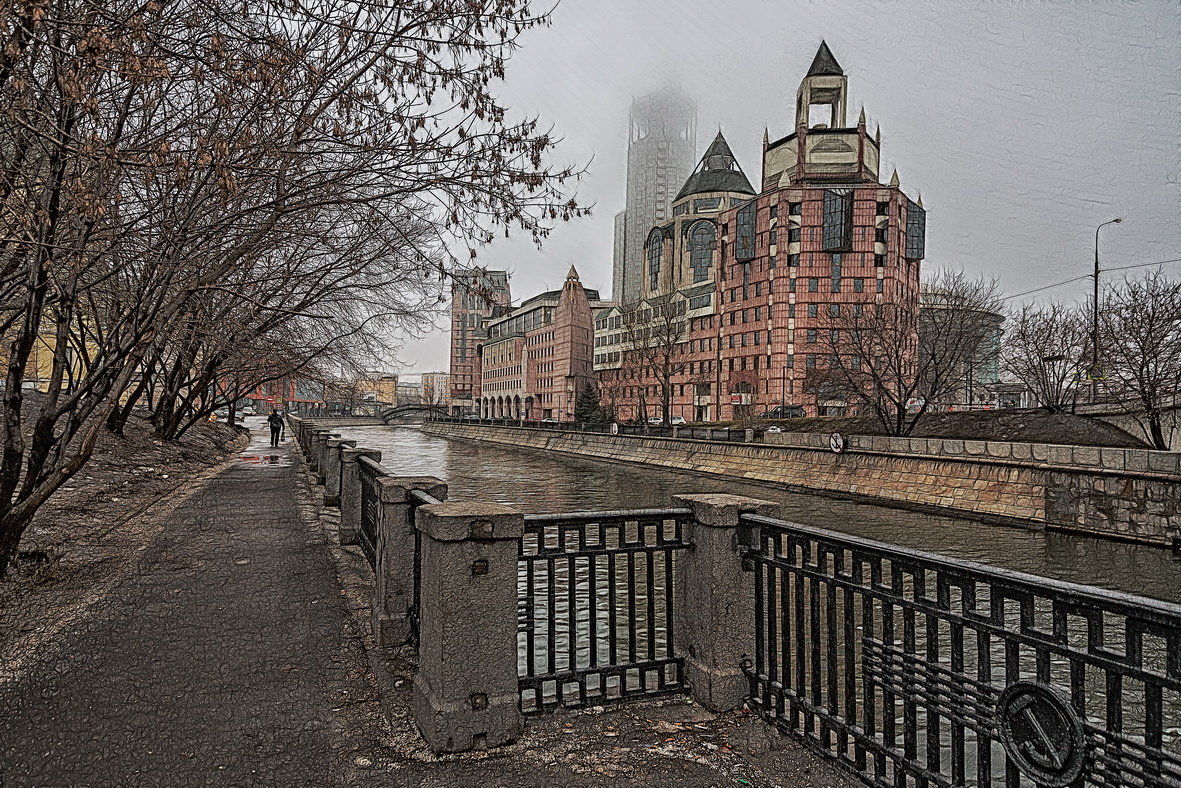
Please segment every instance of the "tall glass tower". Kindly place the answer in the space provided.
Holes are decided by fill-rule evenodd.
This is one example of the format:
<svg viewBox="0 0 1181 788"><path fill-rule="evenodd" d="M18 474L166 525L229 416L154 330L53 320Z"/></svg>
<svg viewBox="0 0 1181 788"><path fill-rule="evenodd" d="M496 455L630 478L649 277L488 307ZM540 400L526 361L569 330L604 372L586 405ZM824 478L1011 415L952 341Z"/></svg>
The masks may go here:
<svg viewBox="0 0 1181 788"><path fill-rule="evenodd" d="M613 300L622 303L632 302L640 298L644 241L652 228L671 219L670 205L678 190L692 171L696 162L696 104L675 87L670 86L634 100L629 115L629 130L626 199L625 209L615 216L615 238L613 266Z"/></svg>

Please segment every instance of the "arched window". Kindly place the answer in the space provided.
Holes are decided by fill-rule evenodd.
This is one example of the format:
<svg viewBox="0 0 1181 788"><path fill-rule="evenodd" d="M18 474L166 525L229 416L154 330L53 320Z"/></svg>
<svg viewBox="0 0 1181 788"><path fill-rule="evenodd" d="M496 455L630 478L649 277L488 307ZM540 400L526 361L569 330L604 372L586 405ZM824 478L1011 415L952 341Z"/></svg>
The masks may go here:
<svg viewBox="0 0 1181 788"><path fill-rule="evenodd" d="M703 221L695 225L690 232L690 261L694 284L708 279L712 262L712 251L715 241L715 229L712 223Z"/></svg>
<svg viewBox="0 0 1181 788"><path fill-rule="evenodd" d="M647 255L650 290L655 291L658 289L663 237L659 230L654 230L649 236L647 244Z"/></svg>

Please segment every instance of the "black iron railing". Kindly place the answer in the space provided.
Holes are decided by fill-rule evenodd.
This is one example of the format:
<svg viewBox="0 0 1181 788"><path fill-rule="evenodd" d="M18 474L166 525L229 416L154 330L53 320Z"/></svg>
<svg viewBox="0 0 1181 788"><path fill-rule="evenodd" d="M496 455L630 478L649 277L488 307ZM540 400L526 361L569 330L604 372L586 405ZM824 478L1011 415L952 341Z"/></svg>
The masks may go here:
<svg viewBox="0 0 1181 788"><path fill-rule="evenodd" d="M715 427L666 426L662 424L614 424L579 422L549 422L526 419L521 420L500 418L490 419L464 418L448 416L437 416L428 420L432 422L467 424L481 426L503 426L516 428L565 432L574 432L623 435L639 437L675 437L683 439L746 443L747 430ZM752 440L762 440L763 430L753 430Z"/></svg>
<svg viewBox="0 0 1181 788"><path fill-rule="evenodd" d="M411 631L411 641L416 647L419 642L421 599L421 531L415 526L414 531L413 571L413 592L412 601L408 617ZM415 522L416 511L419 506L437 504L443 502L424 491L415 489L410 491L410 522Z"/></svg>
<svg viewBox="0 0 1181 788"><path fill-rule="evenodd" d="M390 474L381 464L366 456L362 456L357 459L360 484L360 522L358 542L371 567L376 568L376 556L378 537L378 519L380 515L380 496L379 479Z"/></svg>
<svg viewBox="0 0 1181 788"><path fill-rule="evenodd" d="M684 691L682 661L674 653L673 603L676 554L688 546L683 529L690 513L686 508L526 516L518 567L518 668L522 711L528 715L563 707L594 705L630 698Z"/></svg>
<svg viewBox="0 0 1181 788"><path fill-rule="evenodd" d="M756 643L748 668L751 706L768 721L800 736L877 786L960 785L1181 786L1181 606L1017 573L746 514L741 520L756 590Z"/></svg>

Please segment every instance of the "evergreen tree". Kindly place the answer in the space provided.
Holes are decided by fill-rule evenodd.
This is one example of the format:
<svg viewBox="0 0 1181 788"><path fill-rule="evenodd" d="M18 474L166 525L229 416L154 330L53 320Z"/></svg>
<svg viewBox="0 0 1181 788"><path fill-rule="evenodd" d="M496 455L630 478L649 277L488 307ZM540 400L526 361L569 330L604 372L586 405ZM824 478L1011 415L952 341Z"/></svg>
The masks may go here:
<svg viewBox="0 0 1181 788"><path fill-rule="evenodd" d="M574 413L576 422L601 422L603 418L603 413L598 394L594 386L588 382L583 384L577 395Z"/></svg>

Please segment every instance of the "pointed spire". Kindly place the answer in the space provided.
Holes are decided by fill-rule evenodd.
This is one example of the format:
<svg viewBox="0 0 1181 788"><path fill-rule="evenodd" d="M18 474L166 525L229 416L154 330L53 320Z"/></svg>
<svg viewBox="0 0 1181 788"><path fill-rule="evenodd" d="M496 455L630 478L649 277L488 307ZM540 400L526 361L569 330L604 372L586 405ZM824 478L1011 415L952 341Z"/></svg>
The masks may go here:
<svg viewBox="0 0 1181 788"><path fill-rule="evenodd" d="M876 127L875 134L875 142L880 148L881 140L881 129L880 124Z"/></svg>
<svg viewBox="0 0 1181 788"><path fill-rule="evenodd" d="M843 70L838 63L823 39L806 76L810 77L815 76L844 76Z"/></svg>
<svg viewBox="0 0 1181 788"><path fill-rule="evenodd" d="M763 145L766 149L769 145L769 129L765 125L763 139Z"/></svg>
<svg viewBox="0 0 1181 788"><path fill-rule="evenodd" d="M896 168L895 168L889 182L889 186L894 187L900 187L900 179Z"/></svg>
<svg viewBox="0 0 1181 788"><path fill-rule="evenodd" d="M574 265L571 265L568 273L566 279L567 282L576 281L580 281L579 276Z"/></svg>
<svg viewBox="0 0 1181 788"><path fill-rule="evenodd" d="M924 208L921 193L919 193L917 200L917 204L920 208Z"/></svg>
<svg viewBox="0 0 1181 788"><path fill-rule="evenodd" d="M862 107L860 113L858 121L858 128L864 128L867 122L864 107Z"/></svg>
<svg viewBox="0 0 1181 788"><path fill-rule="evenodd" d="M719 131L711 143L697 166L675 198L674 202L690 194L710 192L739 192L749 194L755 193L737 161L721 131Z"/></svg>

